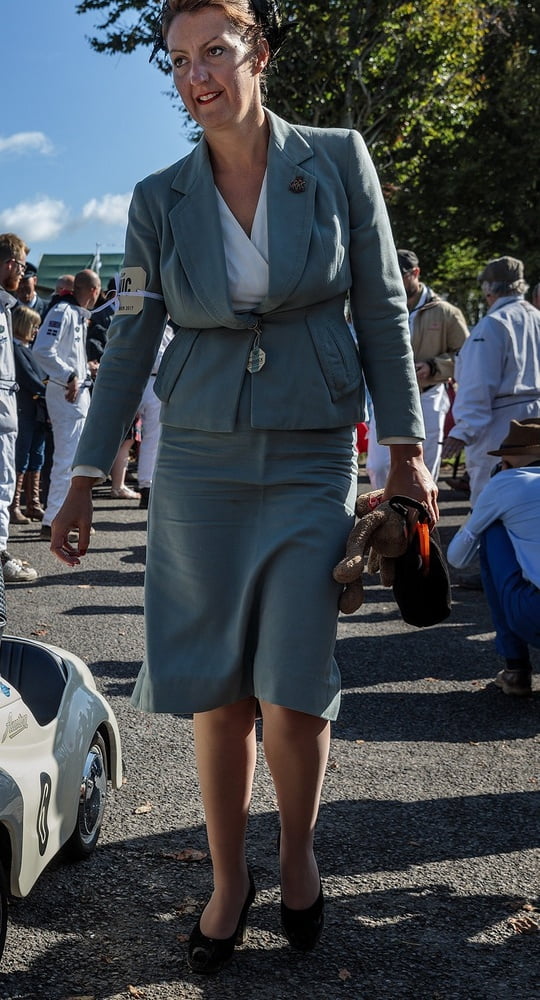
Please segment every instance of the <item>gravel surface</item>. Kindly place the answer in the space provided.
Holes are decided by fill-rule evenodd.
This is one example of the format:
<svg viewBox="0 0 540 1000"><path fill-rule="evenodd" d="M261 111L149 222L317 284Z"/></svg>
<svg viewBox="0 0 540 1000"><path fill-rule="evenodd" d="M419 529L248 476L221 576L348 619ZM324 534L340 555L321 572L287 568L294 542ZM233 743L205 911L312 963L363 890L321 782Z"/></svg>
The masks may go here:
<svg viewBox="0 0 540 1000"><path fill-rule="evenodd" d="M25 899L12 901L6 948L0 969L0 997L4 1000L92 1000L212 998L216 1000L338 1000L532 1000L540 997L539 795L540 652L534 652L536 694L523 700L504 696L490 681L502 664L495 653L489 616L483 593L453 587L453 614L443 625L420 631L402 623L390 593L370 578L365 604L355 616L340 619L337 655L343 675L343 708L334 729L330 765L323 795L316 847L327 901L325 934L317 950L307 956L292 952L279 931L279 887L275 848L277 822L274 792L261 754L257 773L247 848L257 887L248 940L218 978L196 977L187 968L184 942L211 888L209 859L182 861L182 852L207 852L194 768L190 720L173 716L145 716L130 708L129 697L138 669L143 643L142 595L146 515L135 506L109 499L103 488L96 490L96 534L82 568L70 572L52 558L35 525L14 527L10 551L31 560L42 575L35 585L8 587L8 632L41 639L72 650L86 660L118 717L127 774L123 789L111 794L98 848L90 861L70 867L57 858ZM441 481L441 537L445 545L468 511L467 501L445 484Z"/></svg>

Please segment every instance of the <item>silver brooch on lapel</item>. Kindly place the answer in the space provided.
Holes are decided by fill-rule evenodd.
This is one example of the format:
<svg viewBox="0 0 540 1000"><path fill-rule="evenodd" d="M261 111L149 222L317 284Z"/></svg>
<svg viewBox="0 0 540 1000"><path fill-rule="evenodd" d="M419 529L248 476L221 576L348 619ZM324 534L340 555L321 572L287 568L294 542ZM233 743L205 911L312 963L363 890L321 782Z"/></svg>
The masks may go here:
<svg viewBox="0 0 540 1000"><path fill-rule="evenodd" d="M293 193L304 193L306 188L306 182L304 178L300 176L296 176L289 185L289 190Z"/></svg>

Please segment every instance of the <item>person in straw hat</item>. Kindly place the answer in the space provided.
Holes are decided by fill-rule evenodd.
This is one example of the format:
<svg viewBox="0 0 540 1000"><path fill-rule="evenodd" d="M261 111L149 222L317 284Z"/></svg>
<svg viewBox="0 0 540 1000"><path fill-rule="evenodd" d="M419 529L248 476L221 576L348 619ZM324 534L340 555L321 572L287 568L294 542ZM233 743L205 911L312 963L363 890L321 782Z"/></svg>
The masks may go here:
<svg viewBox="0 0 540 1000"><path fill-rule="evenodd" d="M506 659L506 667L497 674L494 682L507 694L526 696L532 694L532 671L528 646L540 648L540 478L540 417L521 420L511 420L508 433L498 449L488 452L493 456L499 456L501 460L481 492L469 518L450 542L447 557L451 565L460 568L470 564L479 549L482 579L495 631L496 650Z"/></svg>

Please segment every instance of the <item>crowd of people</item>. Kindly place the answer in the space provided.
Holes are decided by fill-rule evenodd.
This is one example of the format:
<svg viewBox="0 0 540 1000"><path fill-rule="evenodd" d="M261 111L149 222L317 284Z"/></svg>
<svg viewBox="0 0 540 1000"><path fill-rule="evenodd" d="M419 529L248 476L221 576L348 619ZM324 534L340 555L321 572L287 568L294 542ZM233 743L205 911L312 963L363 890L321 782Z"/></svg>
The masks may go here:
<svg viewBox="0 0 540 1000"><path fill-rule="evenodd" d="M477 277L487 309L470 332L460 311L438 297L419 280L419 259L413 250L397 250L407 298L412 341L425 424L424 454L429 455L432 474L438 479L441 461L463 463L471 512L448 547L448 561L457 569L478 570L454 577L459 585L484 591L493 622L496 650L506 659L506 666L497 673L494 681L506 694L530 695L533 688L529 646L540 647L540 522L537 515L540 457L540 282L531 291L529 302L525 296L529 290L522 261L509 255L490 260ZM388 470L388 449L377 441L375 420L371 418L362 432L369 480L375 491L384 487ZM459 481L453 476L447 483L458 488ZM439 396L435 399L432 387L438 386ZM493 477L503 470L510 474Z"/></svg>
<svg viewBox="0 0 540 1000"><path fill-rule="evenodd" d="M86 416L93 387L106 341L106 327L98 303L101 292L100 275L89 269L59 277L52 295L46 300L37 294L38 270L27 258L29 250L22 238L12 233L3 233L0 240L0 555L5 583L33 583L39 576L28 558L16 558L8 550L9 526L41 522L40 539L51 540L51 522L64 501L70 483L73 459ZM130 434L120 449L111 470L111 498L125 500L140 500L140 507L147 508L158 442L159 404L153 407L143 400ZM135 461L140 451L144 476L141 494L125 485L126 468L131 451Z"/></svg>
<svg viewBox="0 0 540 1000"><path fill-rule="evenodd" d="M5 580L30 583L37 575L30 565L7 554L8 524L42 517L41 535L64 564L78 565L90 546L93 488L113 470L112 495L149 505L145 601L145 653L132 701L142 711L193 714L197 763L213 869L213 891L187 943L191 970L205 975L222 969L243 937L256 888L245 858L245 837L256 758L256 718L263 720L263 746L279 803L282 930L293 948L306 952L316 946L324 926L324 898L313 842L332 722L340 709L340 677L334 653L341 586L331 576L354 525L358 474L355 430L370 405L367 469L373 487L418 500L432 529L437 521L440 462L464 454L471 483L472 513L451 543L448 556L455 566L465 565L478 553L499 651L507 663L495 680L508 695L532 692L529 646L539 646L540 528L533 512L540 483L540 310L528 300L522 262L507 255L488 262L479 279L488 310L470 332L462 312L422 282L417 251L396 248L381 188L363 141L356 131L293 125L263 106L264 76L283 39L277 4L254 0L170 0L162 6L157 43L168 53L177 90L203 136L185 159L137 184L130 207L123 275L137 279L137 304L120 295L108 317L97 273L87 269L62 282L48 305L37 297L35 268L27 268L28 247L14 234L0 234L2 410L0 545ZM43 418L50 423L54 445L48 497L40 504L39 477L44 460ZM138 492L126 489L124 464L142 423ZM18 392L11 322L17 328ZM501 457L501 469L492 477L493 457Z"/></svg>
<svg viewBox="0 0 540 1000"><path fill-rule="evenodd" d="M439 476L444 436L451 403L451 391L454 384L454 372L455 358L468 336L468 328L462 312L420 281L420 262L415 250L398 248L398 260L406 295L411 339L425 430L424 459L435 481ZM389 449L377 440L376 422L372 414L369 423L366 469L373 489L384 488L389 470Z"/></svg>

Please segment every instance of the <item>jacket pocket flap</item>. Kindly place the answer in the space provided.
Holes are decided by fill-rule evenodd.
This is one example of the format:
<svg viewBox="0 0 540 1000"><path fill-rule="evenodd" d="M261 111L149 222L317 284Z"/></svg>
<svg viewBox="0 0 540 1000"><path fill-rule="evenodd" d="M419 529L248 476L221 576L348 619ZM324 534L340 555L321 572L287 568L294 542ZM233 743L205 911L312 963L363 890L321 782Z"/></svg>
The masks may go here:
<svg viewBox="0 0 540 1000"><path fill-rule="evenodd" d="M321 325L309 324L311 336L318 358L323 373L334 402L357 389L361 383L362 377L359 355L352 336L345 322L343 327L330 324Z"/></svg>
<svg viewBox="0 0 540 1000"><path fill-rule="evenodd" d="M194 344L200 333L200 329L179 328L164 352L154 384L154 392L163 403L167 403L180 374L190 354Z"/></svg>

